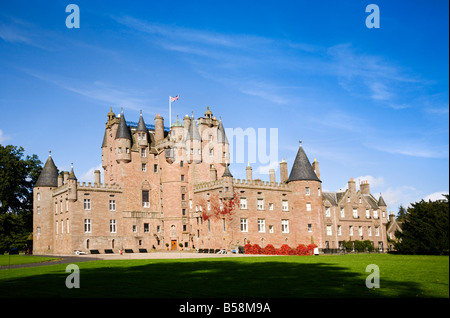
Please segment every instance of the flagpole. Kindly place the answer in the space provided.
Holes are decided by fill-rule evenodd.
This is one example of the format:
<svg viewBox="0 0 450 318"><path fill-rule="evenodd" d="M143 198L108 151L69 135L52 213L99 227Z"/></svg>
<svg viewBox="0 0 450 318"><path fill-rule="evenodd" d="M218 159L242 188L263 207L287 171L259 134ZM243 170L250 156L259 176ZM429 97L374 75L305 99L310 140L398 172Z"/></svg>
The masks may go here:
<svg viewBox="0 0 450 318"><path fill-rule="evenodd" d="M169 129L171 126L171 96L169 96Z"/></svg>

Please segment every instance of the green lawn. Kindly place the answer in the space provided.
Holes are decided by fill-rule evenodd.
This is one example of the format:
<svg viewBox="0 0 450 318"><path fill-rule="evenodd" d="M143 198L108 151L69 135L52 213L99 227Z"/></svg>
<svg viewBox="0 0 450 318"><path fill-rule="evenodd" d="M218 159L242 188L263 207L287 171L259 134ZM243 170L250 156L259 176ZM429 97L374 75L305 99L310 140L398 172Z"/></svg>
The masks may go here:
<svg viewBox="0 0 450 318"><path fill-rule="evenodd" d="M371 254L365 255L317 256L284 256L198 259L132 260L98 261L77 263L80 269L80 289L67 289L64 282L69 273L65 272L66 264L42 266L32 268L4 269L0 270L0 297L159 297L163 298L200 297L272 297L428 297L449 298L449 256L418 256ZM367 274L365 270L368 264L377 264L380 270L380 288L368 289L365 284Z"/></svg>
<svg viewBox="0 0 450 318"><path fill-rule="evenodd" d="M36 263L54 260L56 260L59 258L46 257L27 255L0 255L0 266L15 265L21 264Z"/></svg>

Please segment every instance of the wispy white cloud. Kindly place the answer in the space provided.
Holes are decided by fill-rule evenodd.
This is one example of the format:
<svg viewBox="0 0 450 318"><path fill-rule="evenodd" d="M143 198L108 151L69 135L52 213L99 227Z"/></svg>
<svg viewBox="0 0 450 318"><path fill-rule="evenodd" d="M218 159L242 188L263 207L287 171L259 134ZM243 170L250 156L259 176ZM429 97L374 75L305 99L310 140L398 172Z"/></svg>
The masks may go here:
<svg viewBox="0 0 450 318"><path fill-rule="evenodd" d="M81 182L94 182L94 174L95 170L99 170L101 173L101 182L103 183L102 179L103 180L104 179L103 174L103 169L101 164L97 164L99 165L92 167L87 171L83 173L78 177L76 178Z"/></svg>
<svg viewBox="0 0 450 318"><path fill-rule="evenodd" d="M6 141L10 139L9 136L5 135L1 129L0 130L0 143L4 143Z"/></svg>
<svg viewBox="0 0 450 318"><path fill-rule="evenodd" d="M449 191L447 190L445 191L439 191L429 194L424 197L423 198L424 201L429 201L429 200L433 201L445 199L444 194L447 195L449 194Z"/></svg>
<svg viewBox="0 0 450 318"><path fill-rule="evenodd" d="M81 83L73 79L63 78L63 77L27 69L28 70L22 70L29 75L67 90L90 99L96 100L108 105L122 107L126 109L136 110L144 109L147 111L154 113L160 112L162 108L152 106L150 98L145 96L145 94L135 89L129 89L122 87L118 87L112 84L101 81L88 82L84 81Z"/></svg>

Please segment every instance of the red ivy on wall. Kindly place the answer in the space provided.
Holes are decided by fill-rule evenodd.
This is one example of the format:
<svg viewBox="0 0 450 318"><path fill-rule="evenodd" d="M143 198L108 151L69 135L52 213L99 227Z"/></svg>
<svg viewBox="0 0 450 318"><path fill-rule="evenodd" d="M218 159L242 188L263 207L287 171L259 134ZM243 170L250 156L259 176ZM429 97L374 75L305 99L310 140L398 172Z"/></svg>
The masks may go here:
<svg viewBox="0 0 450 318"><path fill-rule="evenodd" d="M202 216L204 220L208 220L210 218L214 218L218 219L222 218L226 218L231 221L233 217L233 212L239 203L239 197L235 191L231 199L219 198L219 195L216 193L211 194L209 200L202 199L200 202L202 209ZM209 210L208 207L208 200L209 202Z"/></svg>
<svg viewBox="0 0 450 318"><path fill-rule="evenodd" d="M314 250L317 246L314 244L310 244L306 247L304 244L300 244L294 249L290 247L286 244L284 244L277 250L273 245L269 244L266 247L262 248L257 244L252 245L247 243L245 246L245 254L253 254L276 255L313 255Z"/></svg>

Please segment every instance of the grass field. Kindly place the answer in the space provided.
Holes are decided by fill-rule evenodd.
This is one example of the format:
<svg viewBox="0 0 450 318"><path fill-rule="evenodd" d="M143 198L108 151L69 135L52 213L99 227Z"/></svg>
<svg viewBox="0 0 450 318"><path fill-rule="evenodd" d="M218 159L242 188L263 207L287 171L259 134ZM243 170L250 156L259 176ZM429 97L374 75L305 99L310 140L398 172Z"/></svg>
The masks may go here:
<svg viewBox="0 0 450 318"><path fill-rule="evenodd" d="M66 277L70 274L65 272L67 264L0 270L0 298L7 297L154 297L158 298L261 297L294 297L422 297L449 298L449 256L419 256L372 254L364 255L317 256L291 256L191 259L104 260L78 263L80 271L80 289L68 289L65 285ZM380 288L368 289L365 284L366 278L369 274L364 271L369 264L376 264L380 270Z"/></svg>
<svg viewBox="0 0 450 318"><path fill-rule="evenodd" d="M0 255L0 266L14 265L23 264L36 263L49 261L58 259L59 258L45 257L38 256L24 255Z"/></svg>

